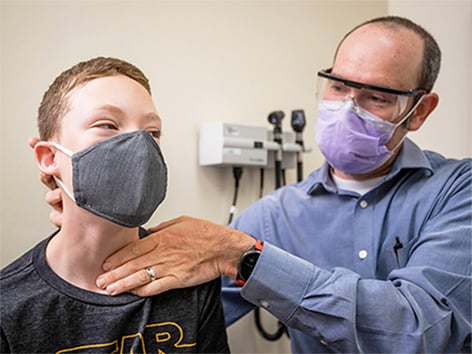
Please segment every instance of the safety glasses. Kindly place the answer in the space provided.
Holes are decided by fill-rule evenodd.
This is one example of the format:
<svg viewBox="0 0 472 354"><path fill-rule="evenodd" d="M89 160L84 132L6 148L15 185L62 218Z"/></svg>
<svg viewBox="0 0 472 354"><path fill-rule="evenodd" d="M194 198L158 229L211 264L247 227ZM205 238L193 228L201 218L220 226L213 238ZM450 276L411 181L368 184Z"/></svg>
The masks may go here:
<svg viewBox="0 0 472 354"><path fill-rule="evenodd" d="M428 93L423 89L417 89L404 91L349 80L331 74L332 68L318 71L317 93L317 97L321 105L325 105L325 108L332 110L339 110L348 102L352 100L356 106L369 112L381 118L389 121L393 121L401 115L405 110L410 97L416 97Z"/></svg>

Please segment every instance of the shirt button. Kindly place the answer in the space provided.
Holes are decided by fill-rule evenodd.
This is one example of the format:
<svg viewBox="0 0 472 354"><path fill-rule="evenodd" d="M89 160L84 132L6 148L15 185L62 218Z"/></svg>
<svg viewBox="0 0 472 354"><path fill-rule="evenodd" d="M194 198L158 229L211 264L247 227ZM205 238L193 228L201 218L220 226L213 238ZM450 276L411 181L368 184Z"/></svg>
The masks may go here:
<svg viewBox="0 0 472 354"><path fill-rule="evenodd" d="M366 208L368 206L368 202L364 200L363 199L360 203L360 207L362 208Z"/></svg>
<svg viewBox="0 0 472 354"><path fill-rule="evenodd" d="M365 259L367 257L368 253L366 250L363 250L359 251L358 255L360 259Z"/></svg>
<svg viewBox="0 0 472 354"><path fill-rule="evenodd" d="M260 303L261 307L266 308L266 309L270 307L270 305L268 301L266 300L261 300Z"/></svg>

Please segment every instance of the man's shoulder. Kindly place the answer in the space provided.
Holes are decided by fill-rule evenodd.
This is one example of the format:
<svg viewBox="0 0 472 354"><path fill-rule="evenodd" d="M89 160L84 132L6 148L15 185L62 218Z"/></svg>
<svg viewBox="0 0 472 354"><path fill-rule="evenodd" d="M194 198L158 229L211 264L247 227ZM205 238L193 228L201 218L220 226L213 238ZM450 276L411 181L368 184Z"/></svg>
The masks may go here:
<svg viewBox="0 0 472 354"><path fill-rule="evenodd" d="M423 152L430 163L434 174L440 175L451 176L463 176L469 179L469 181L472 176L472 158L463 158L459 159L455 158L448 158L436 152L427 150Z"/></svg>

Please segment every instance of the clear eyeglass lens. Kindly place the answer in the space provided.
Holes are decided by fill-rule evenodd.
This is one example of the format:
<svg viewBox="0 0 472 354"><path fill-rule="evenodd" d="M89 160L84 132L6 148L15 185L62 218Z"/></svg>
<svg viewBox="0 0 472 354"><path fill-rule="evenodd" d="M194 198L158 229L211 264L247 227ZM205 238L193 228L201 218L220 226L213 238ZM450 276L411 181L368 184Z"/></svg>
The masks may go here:
<svg viewBox="0 0 472 354"><path fill-rule="evenodd" d="M356 106L385 120L392 121L396 119L400 114L404 112L408 101L408 97L376 90L363 88L359 89L347 86L342 82L318 76L317 91L317 100L323 104L325 108L332 110L338 110L345 106L351 99Z"/></svg>

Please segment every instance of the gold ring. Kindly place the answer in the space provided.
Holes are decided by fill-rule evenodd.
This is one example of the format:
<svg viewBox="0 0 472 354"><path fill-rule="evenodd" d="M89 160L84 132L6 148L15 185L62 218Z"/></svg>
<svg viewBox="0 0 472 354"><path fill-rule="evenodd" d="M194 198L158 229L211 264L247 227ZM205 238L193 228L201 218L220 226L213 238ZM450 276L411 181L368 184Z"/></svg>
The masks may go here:
<svg viewBox="0 0 472 354"><path fill-rule="evenodd" d="M150 267L146 269L146 271L149 276L151 282L156 279L156 275L152 267Z"/></svg>

